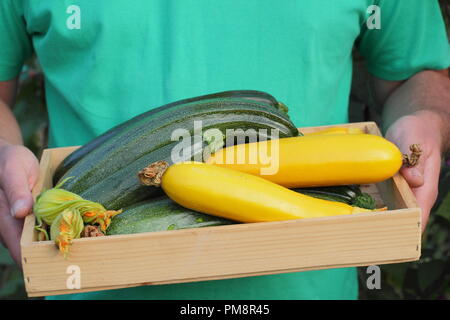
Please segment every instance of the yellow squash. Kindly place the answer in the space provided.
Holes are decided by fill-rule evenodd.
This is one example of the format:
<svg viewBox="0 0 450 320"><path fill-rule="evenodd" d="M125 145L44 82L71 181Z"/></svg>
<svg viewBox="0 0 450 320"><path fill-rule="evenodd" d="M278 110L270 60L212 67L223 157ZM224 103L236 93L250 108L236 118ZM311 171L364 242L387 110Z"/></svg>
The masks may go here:
<svg viewBox="0 0 450 320"><path fill-rule="evenodd" d="M219 150L208 159L206 163L262 177L273 182L291 188L376 183L392 177L400 168L402 164L402 155L400 151L394 144L379 136L367 134L338 134L334 135L308 135L300 137L288 138L237 145Z"/></svg>
<svg viewBox="0 0 450 320"><path fill-rule="evenodd" d="M364 132L362 129L355 127L332 127L318 131L308 133L304 133L304 135L310 136L314 135L337 134L364 134Z"/></svg>
<svg viewBox="0 0 450 320"><path fill-rule="evenodd" d="M259 177L233 170L196 162L173 164L161 175L155 172L153 168L149 169L150 175L155 176L165 192L171 199L184 207L204 213L242 222L252 222L275 221L317 217L343 215L366 212L370 210L353 207L343 203L319 199L300 194ZM143 177L145 169L139 173L143 183ZM156 184L146 183L150 185Z"/></svg>

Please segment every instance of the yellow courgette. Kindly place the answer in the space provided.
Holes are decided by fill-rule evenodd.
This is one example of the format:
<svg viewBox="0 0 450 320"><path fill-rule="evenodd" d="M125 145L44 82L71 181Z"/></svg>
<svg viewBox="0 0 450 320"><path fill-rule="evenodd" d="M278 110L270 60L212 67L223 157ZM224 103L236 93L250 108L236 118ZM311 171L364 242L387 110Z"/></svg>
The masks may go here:
<svg viewBox="0 0 450 320"><path fill-rule="evenodd" d="M275 221L352 214L371 211L366 209L355 207L339 202L319 199L301 194L256 176L229 169L197 162L180 163L167 167L164 163L150 166L139 172L140 181L146 185L160 185L167 195L174 201L187 208L204 213L242 222L252 222Z"/></svg>
<svg viewBox="0 0 450 320"><path fill-rule="evenodd" d="M355 127L332 127L330 128L324 129L317 131L308 133L304 133L304 135L309 136L316 135L335 134L364 134L364 132L362 129Z"/></svg>
<svg viewBox="0 0 450 320"><path fill-rule="evenodd" d="M259 176L286 187L292 188L376 183L392 177L400 168L402 164L402 155L400 151L394 144L379 136L367 134L338 134L336 135L314 135L242 144L225 148L218 151L209 158L206 163Z"/></svg>

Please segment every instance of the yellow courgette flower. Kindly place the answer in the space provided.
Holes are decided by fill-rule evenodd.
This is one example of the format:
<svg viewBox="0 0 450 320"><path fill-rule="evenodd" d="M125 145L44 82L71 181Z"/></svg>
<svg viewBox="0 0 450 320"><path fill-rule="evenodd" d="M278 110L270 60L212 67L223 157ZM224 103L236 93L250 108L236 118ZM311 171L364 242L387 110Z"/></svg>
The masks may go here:
<svg viewBox="0 0 450 320"><path fill-rule="evenodd" d="M45 191L37 197L33 210L37 218L37 222L36 230L40 231L41 233L39 237L48 240L48 235L46 229L43 225L43 221L52 228L56 220L59 219L59 215L66 210L73 210L78 212L82 219L82 222L90 224L98 224L104 233L109 226L113 217L122 212L122 210L115 211L113 210L106 210L101 204L91 201L83 199L81 196L60 188L68 180L66 179L53 188ZM62 242L64 243L63 238L60 237Z"/></svg>
<svg viewBox="0 0 450 320"><path fill-rule="evenodd" d="M83 220L79 211L75 209L71 208L70 209L66 209L60 214L56 218L53 222L50 228L50 234L51 240L54 240L59 249L64 255L66 258L73 240L74 239L80 238L82 232L84 228Z"/></svg>
<svg viewBox="0 0 450 320"><path fill-rule="evenodd" d="M101 204L94 202L86 200L81 200L72 206L77 209L80 213L85 223L94 224L98 224L104 233L109 226L112 218L122 212L122 210L106 210Z"/></svg>
<svg viewBox="0 0 450 320"><path fill-rule="evenodd" d="M42 232L45 238L48 239L48 235L46 231L43 227L43 222L50 226L60 213L69 208L79 201L84 199L83 198L74 193L68 191L60 188L68 179L65 179L55 187L45 191L40 194L37 198L35 203L33 207L33 211L36 217L38 223L36 227L37 230Z"/></svg>
<svg viewBox="0 0 450 320"><path fill-rule="evenodd" d="M61 189L53 188L46 191L39 195L33 207L33 210L35 214L37 219L40 219L51 226L52 223L61 212L77 203L78 202L84 200L79 196L71 192Z"/></svg>

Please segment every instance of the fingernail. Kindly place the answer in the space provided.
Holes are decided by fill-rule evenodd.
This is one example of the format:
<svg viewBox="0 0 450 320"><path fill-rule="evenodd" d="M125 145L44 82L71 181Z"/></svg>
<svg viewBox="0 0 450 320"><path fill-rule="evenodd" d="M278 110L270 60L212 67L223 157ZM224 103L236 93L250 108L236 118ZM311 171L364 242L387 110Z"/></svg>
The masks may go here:
<svg viewBox="0 0 450 320"><path fill-rule="evenodd" d="M19 212L27 209L27 202L24 200L17 200L13 205L10 212L13 217L16 217L17 213Z"/></svg>

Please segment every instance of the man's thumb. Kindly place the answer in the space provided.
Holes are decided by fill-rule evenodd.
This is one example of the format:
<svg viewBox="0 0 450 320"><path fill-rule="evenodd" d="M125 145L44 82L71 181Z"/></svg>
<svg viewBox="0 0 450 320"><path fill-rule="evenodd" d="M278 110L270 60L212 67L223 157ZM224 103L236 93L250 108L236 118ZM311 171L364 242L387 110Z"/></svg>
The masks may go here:
<svg viewBox="0 0 450 320"><path fill-rule="evenodd" d="M414 188L422 186L424 183L423 166L417 165L419 166L410 167L406 167L406 166L402 167L400 171L403 176L408 183L410 187Z"/></svg>
<svg viewBox="0 0 450 320"><path fill-rule="evenodd" d="M17 218L23 218L31 211L33 204L33 198L31 193L29 184L28 179L24 171L21 170L5 176L4 174L1 182L3 190L7 198L9 205L11 215Z"/></svg>

